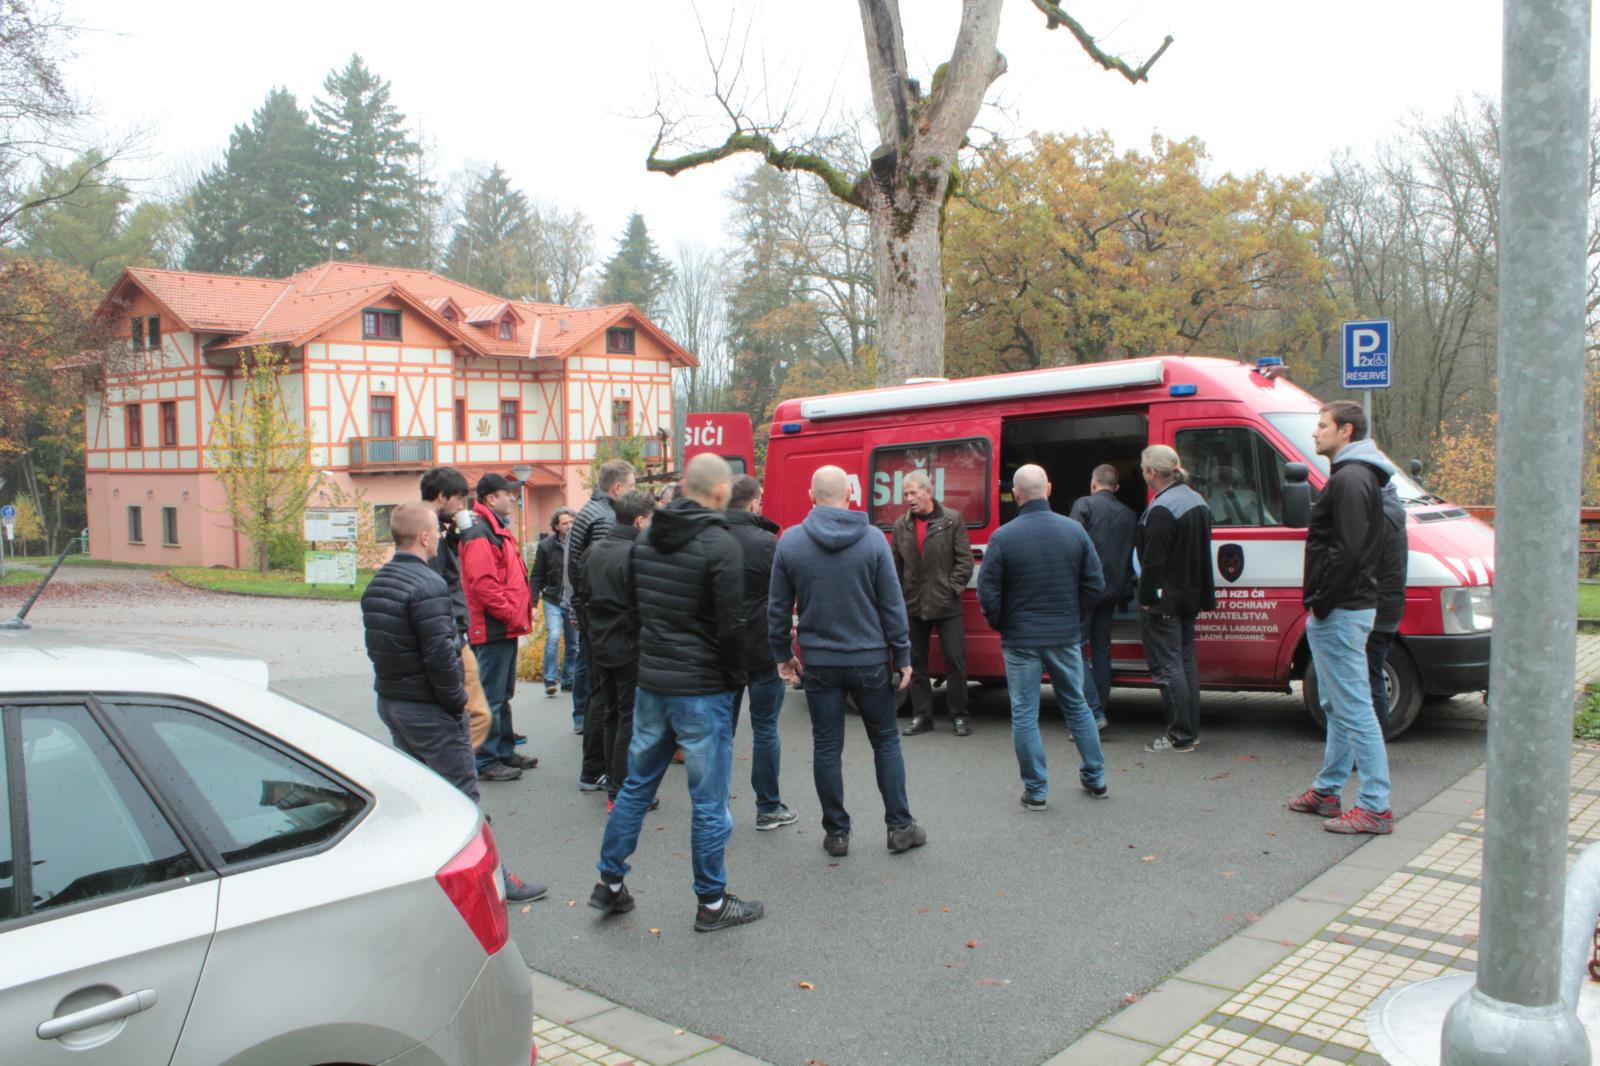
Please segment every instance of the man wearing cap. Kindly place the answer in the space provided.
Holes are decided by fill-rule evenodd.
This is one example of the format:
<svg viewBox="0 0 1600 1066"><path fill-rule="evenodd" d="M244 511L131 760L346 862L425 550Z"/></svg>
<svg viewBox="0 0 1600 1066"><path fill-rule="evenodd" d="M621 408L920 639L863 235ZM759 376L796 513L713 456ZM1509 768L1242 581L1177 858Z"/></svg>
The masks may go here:
<svg viewBox="0 0 1600 1066"><path fill-rule="evenodd" d="M461 581L466 593L469 618L468 636L479 665L483 688L491 709L490 731L477 751L478 777L488 781L507 781L519 778L524 767L531 768L537 761L516 753L511 708L515 685L518 638L531 632L532 597L519 546L510 525L521 489L520 482L492 472L481 477L476 486L473 512L477 520L461 534L459 545Z"/></svg>

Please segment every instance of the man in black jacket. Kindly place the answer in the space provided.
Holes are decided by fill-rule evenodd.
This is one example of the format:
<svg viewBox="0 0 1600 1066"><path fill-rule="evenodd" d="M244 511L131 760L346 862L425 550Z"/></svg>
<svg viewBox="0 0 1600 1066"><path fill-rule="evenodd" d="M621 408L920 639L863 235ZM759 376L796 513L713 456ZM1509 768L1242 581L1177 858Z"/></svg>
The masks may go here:
<svg viewBox="0 0 1600 1066"><path fill-rule="evenodd" d="M1140 571L1138 586L1142 645L1152 675L1161 689L1168 722L1166 732L1144 747L1154 753L1192 752L1198 742L1200 699L1195 644L1195 620L1198 613L1214 609L1216 601L1211 554L1211 515L1205 500L1188 485L1178 455L1170 446L1152 445L1140 455L1143 478L1155 496L1139 520L1137 549Z"/></svg>
<svg viewBox="0 0 1600 1066"><path fill-rule="evenodd" d="M725 847L733 825L726 800L732 768L732 695L746 678L740 664L744 588L741 556L723 515L730 493L732 472L724 460L709 453L696 456L687 466L682 496L655 514L648 533L637 541L633 554L634 579L641 624L634 727L626 779L607 824L598 865L600 878L589 905L610 915L631 910L635 903L623 884L645 815L677 747L683 748L692 808L691 853L698 907L693 928L708 932L756 920L764 914L761 903L741 900L726 890Z"/></svg>
<svg viewBox="0 0 1600 1066"><path fill-rule="evenodd" d="M1385 671L1389 648L1404 617L1408 553L1405 510L1392 480L1383 489L1382 500L1385 534L1378 574L1378 598L1372 633L1367 637L1366 652L1375 712L1382 732L1386 737L1390 727L1389 700Z"/></svg>
<svg viewBox="0 0 1600 1066"><path fill-rule="evenodd" d="M1139 521L1134 512L1116 497L1120 481L1116 467L1102 463L1091 473L1090 494L1075 501L1068 516L1083 525L1095 548L1101 567L1105 590L1100 600L1084 618L1090 652L1091 683L1083 687L1099 730L1106 728L1111 676L1112 629L1115 612L1131 602L1135 591L1132 557Z"/></svg>
<svg viewBox="0 0 1600 1066"><path fill-rule="evenodd" d="M468 642L470 618L460 572L459 545L461 533L472 525L471 490L464 476L452 467L435 467L426 472L421 479L419 489L421 497L437 514L439 525L437 552L429 565L445 580L451 595L453 619L458 631L465 686L468 695L467 714L473 746L481 744L487 735L491 714L481 682L476 656Z"/></svg>
<svg viewBox="0 0 1600 1066"><path fill-rule="evenodd" d="M895 565L906 603L913 673L909 692L913 715L902 735L913 736L933 729L933 695L929 669L929 653L933 634L937 632L946 670L946 697L954 735L965 736L971 733L966 711L967 690L962 594L975 568L964 516L947 510L934 498L934 485L926 472L917 469L906 475L901 484L908 511L896 521L891 535Z"/></svg>
<svg viewBox="0 0 1600 1066"><path fill-rule="evenodd" d="M561 507L552 513L550 520L551 533L538 542L530 575L530 585L533 590L535 620L543 610L546 629L546 640L543 658L543 675L547 696L554 697L559 687L570 691L574 687L578 634L571 603L563 601L566 551L575 513L570 507ZM581 714L573 713L574 732L582 733Z"/></svg>
<svg viewBox="0 0 1600 1066"><path fill-rule="evenodd" d="M1325 817L1324 828L1333 833L1384 835L1393 831L1389 771L1383 737L1374 708L1366 649L1378 605L1378 576L1388 535L1381 494L1396 470L1366 435L1366 420L1359 404L1337 400L1322 407L1313 436L1318 453L1330 460L1330 477L1312 509L1306 538L1303 603L1312 612L1305 629L1316 673L1317 691L1326 719L1325 761L1311 787L1288 802L1289 809ZM1340 797L1353 765L1362 782L1356 805L1343 810Z"/></svg>
<svg viewBox="0 0 1600 1066"><path fill-rule="evenodd" d="M571 604L574 597L578 568L590 547L606 535L615 521L615 500L624 493L633 490L636 482L635 468L627 460L613 459L601 464L591 496L574 518L566 546L563 602ZM573 681L573 714L575 729L583 734L579 790L596 793L604 787L605 762L603 736L598 718L588 715L589 693L586 619L580 607L573 605L579 634Z"/></svg>
<svg viewBox="0 0 1600 1066"><path fill-rule="evenodd" d="M578 587L574 599L588 619L590 661L595 668L588 705L599 718L603 738L609 813L626 777L629 745L631 741L638 665L639 614L631 559L637 536L648 527L656 503L649 493L635 489L619 497L615 503L616 520L606 535L591 547L578 567Z"/></svg>
<svg viewBox="0 0 1600 1066"><path fill-rule="evenodd" d="M787 686L778 675L767 638L766 610L771 571L779 527L760 513L762 494L760 482L748 474L734 477L726 518L730 531L742 552L744 577L742 663L747 676L746 683L734 693L733 726L736 731L745 693L749 694L752 737L751 783L757 806L756 831L770 831L795 822L798 816L781 801L779 782L781 743L777 725Z"/></svg>
<svg viewBox="0 0 1600 1066"><path fill-rule="evenodd" d="M479 801L475 758L466 717L467 697L459 651L460 639L452 613L450 588L431 566L438 544L438 519L432 507L422 502L407 502L391 513L390 525L396 551L394 557L374 575L361 600L367 654L374 666L379 716L390 731L396 747L438 773L475 802ZM529 883L506 873L507 899L520 902L544 897L546 887Z"/></svg>

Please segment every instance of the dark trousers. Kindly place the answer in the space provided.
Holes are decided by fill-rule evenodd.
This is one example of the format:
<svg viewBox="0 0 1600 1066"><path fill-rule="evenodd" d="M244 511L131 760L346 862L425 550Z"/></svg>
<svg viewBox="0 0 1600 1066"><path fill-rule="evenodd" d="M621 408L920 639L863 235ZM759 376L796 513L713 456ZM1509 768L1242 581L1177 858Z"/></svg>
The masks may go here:
<svg viewBox="0 0 1600 1066"><path fill-rule="evenodd" d="M1167 736L1175 744L1191 744L1197 739L1200 711L1200 700L1195 645L1195 616L1191 614L1168 615L1141 609L1141 629L1144 653L1152 676L1161 689L1168 720Z"/></svg>
<svg viewBox="0 0 1600 1066"><path fill-rule="evenodd" d="M877 784L884 803L886 823L890 829L906 826L912 821L906 793L906 775L895 708L895 676L886 664L865 667L808 665L803 674L804 688L812 721L814 745L813 768L815 785L823 812L822 824L828 833L850 833L851 820L844 806L842 763L847 697L855 702L873 750Z"/></svg>
<svg viewBox="0 0 1600 1066"><path fill-rule="evenodd" d="M928 662L932 634L937 631L947 670L946 681L947 708L952 719L966 717L966 688L964 626L960 613L946 618L925 620L910 616L909 623L913 676L909 692L914 718L932 718L932 688Z"/></svg>
<svg viewBox="0 0 1600 1066"><path fill-rule="evenodd" d="M575 716L582 714L582 748L580 780L587 782L596 782L608 772L605 739L605 716L599 698L600 676L604 671L598 667L591 672L588 634L580 629L579 652L575 670L574 697Z"/></svg>
<svg viewBox="0 0 1600 1066"><path fill-rule="evenodd" d="M1113 622L1117 604L1102 603L1096 606L1088 619L1089 667L1089 683L1084 685L1084 696L1097 720L1106 718L1112 674L1111 657Z"/></svg>
<svg viewBox="0 0 1600 1066"><path fill-rule="evenodd" d="M476 764L480 770L491 764L504 761L515 752L515 737L511 708L515 688L518 644L515 638L472 645L478 663L481 681L490 712L489 730L477 753Z"/></svg>
<svg viewBox="0 0 1600 1066"><path fill-rule="evenodd" d="M755 796L758 815L778 812L782 807L779 785L781 758L781 741L778 731L778 719L788 687L772 668L763 673L752 675L747 683L733 694L732 726L735 736L745 694L749 695L752 738L751 783Z"/></svg>
<svg viewBox="0 0 1600 1066"><path fill-rule="evenodd" d="M592 678L589 713L599 719L599 733L602 739L604 772L608 779L607 793L614 801L627 776L629 747L633 732L637 661L614 667L596 664ZM586 721L585 736L585 753L587 758L589 729ZM595 780L585 772L586 780Z"/></svg>
<svg viewBox="0 0 1600 1066"><path fill-rule="evenodd" d="M1386 657L1396 633L1373 630L1366 640L1366 652L1375 713L1382 733L1386 735L1389 729L1389 698L1385 677Z"/></svg>
<svg viewBox="0 0 1600 1066"><path fill-rule="evenodd" d="M428 767L456 787L476 803L480 798L473 750L471 746L469 721L465 715L453 715L436 704L392 700L379 696L377 709L380 719L390 731L395 747Z"/></svg>

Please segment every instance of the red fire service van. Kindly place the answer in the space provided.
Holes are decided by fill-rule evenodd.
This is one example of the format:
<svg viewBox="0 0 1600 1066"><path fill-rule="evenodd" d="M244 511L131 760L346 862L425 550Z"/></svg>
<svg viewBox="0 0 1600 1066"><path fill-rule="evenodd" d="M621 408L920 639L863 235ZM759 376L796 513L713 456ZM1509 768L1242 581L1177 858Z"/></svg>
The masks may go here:
<svg viewBox="0 0 1600 1066"><path fill-rule="evenodd" d="M743 412L688 413L685 417L684 463L702 453L715 453L728 461L735 474L753 473L754 438L751 417Z"/></svg>
<svg viewBox="0 0 1600 1066"><path fill-rule="evenodd" d="M1328 463L1316 454L1311 436L1321 402L1262 363L1254 366L1216 358L1157 357L900 386L786 401L776 409L767 453L764 511L785 528L805 518L810 478L820 465L839 465L851 478L852 502L886 532L903 510L901 479L914 468L928 471L940 502L965 517L978 565L990 534L1017 512L1008 487L1015 469L1029 462L1043 466L1052 480L1051 506L1063 515L1088 488L1093 467L1108 462L1120 472L1122 501L1141 513L1149 497L1138 464L1141 450L1153 442L1172 445L1213 514L1218 607L1197 620L1197 656L1204 687L1288 691L1291 680L1303 680L1308 709L1320 720L1301 598L1305 525L1311 496L1327 481ZM1408 513L1409 554L1405 616L1388 664L1393 736L1412 724L1425 697L1483 690L1487 688L1494 542L1489 528L1401 473L1394 480ZM964 602L969 675L974 681L1004 681L998 634L988 628L975 601L976 573ZM1114 684L1150 685L1134 612L1117 616L1113 652ZM943 662L935 650L931 666L937 674Z"/></svg>

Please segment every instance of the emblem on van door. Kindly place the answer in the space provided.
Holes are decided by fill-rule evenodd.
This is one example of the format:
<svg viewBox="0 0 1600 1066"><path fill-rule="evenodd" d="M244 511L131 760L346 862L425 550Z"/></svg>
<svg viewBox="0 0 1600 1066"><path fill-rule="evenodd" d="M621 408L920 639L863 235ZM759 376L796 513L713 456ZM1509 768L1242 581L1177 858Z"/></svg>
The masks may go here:
<svg viewBox="0 0 1600 1066"><path fill-rule="evenodd" d="M1244 569L1244 553L1241 545L1233 543L1222 544L1218 549L1217 558L1218 570L1225 580L1231 583L1238 581Z"/></svg>

